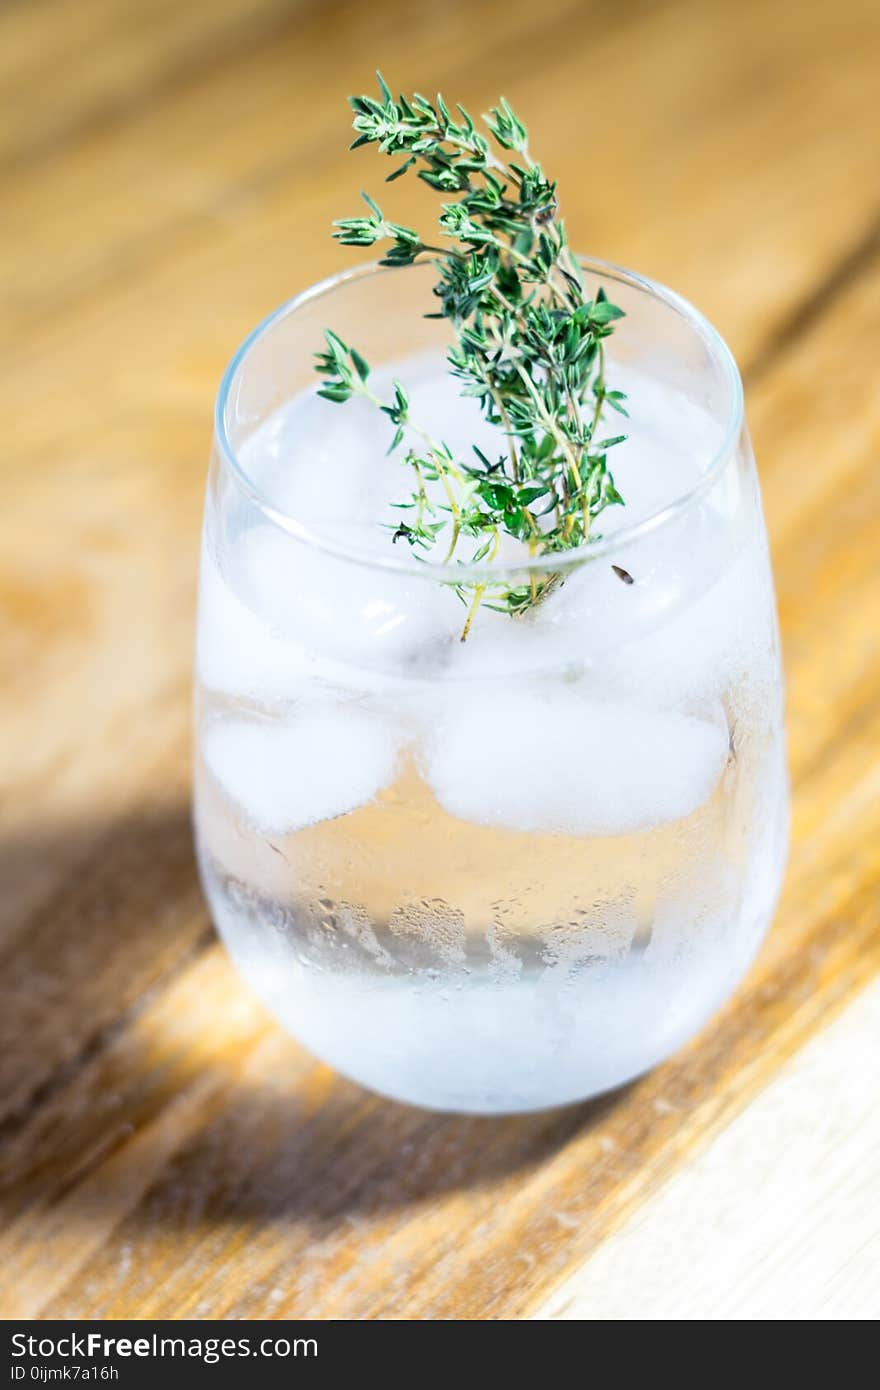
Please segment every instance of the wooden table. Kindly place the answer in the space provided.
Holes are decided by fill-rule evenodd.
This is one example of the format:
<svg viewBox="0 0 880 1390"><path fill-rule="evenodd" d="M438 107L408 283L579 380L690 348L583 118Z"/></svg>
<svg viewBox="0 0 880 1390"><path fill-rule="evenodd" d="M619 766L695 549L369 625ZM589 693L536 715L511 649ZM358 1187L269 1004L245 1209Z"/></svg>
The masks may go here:
<svg viewBox="0 0 880 1390"><path fill-rule="evenodd" d="M0 16L0 145L4 491L0 592L3 612L0 1056L2 1314L53 1317L655 1318L864 1317L880 1313L880 1123L875 1102L880 1005L880 697L880 9L875 0L779 4L768 0L452 1L430 6L282 0L8 0ZM442 89L481 110L502 90L531 117L533 143L559 177L573 243L675 285L719 324L742 364L770 527L785 645L796 829L786 892L766 949L733 1003L680 1055L618 1096L560 1113L497 1121L436 1116L382 1102L319 1065L279 1032L238 982L214 938L195 879L188 823L189 693L198 529L214 391L225 360L252 324L295 290L347 262L327 230L379 168L347 154L346 93L370 87L376 63L399 85Z"/></svg>

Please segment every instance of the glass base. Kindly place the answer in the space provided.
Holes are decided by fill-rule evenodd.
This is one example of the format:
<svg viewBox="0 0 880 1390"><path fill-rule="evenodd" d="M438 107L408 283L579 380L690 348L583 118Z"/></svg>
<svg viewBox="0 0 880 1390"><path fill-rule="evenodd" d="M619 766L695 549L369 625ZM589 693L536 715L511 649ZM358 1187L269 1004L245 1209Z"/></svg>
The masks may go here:
<svg viewBox="0 0 880 1390"><path fill-rule="evenodd" d="M781 855L768 853L767 872L736 923L724 922L704 931L686 958L650 941L617 959L521 969L497 970L491 976L456 968L393 975L376 970L326 971L296 951L285 925L285 909L267 910L265 904L203 865L204 884L216 925L239 972L285 1028L318 1057L352 1080L394 1100L441 1111L490 1115L534 1111L583 1101L618 1087L661 1062L694 1036L737 986L757 952L771 920L781 877Z"/></svg>

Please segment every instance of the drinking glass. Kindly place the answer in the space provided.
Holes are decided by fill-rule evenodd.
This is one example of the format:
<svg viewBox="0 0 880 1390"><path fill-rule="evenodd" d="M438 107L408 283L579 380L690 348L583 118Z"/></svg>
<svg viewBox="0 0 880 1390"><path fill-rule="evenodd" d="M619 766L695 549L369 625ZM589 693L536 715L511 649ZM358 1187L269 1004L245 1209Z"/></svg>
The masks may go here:
<svg viewBox="0 0 880 1390"><path fill-rule="evenodd" d="M386 379L410 379L439 428L457 429L458 388L443 367L449 324L421 317L430 303L433 268L361 269L309 289L266 319L236 352L220 385L204 521L197 645L195 818L200 871L214 920L236 966L279 1021L319 1058L386 1096L432 1108L489 1113L535 1109L579 1100L619 1085L663 1059L697 1031L734 989L763 939L776 903L787 847L788 802L777 625L764 523L736 365L718 334L695 309L667 289L614 266L584 261L586 279L626 311L609 343L608 381L628 386L631 439L608 457L628 505L603 512L588 547L526 562L518 552L472 567L414 555L375 502L395 468L404 498L410 481L401 457L386 458L389 422L365 402L330 403L316 398L313 359L326 325L359 349ZM559 576L546 600L516 618L489 607L493 586L545 577ZM461 585L469 598L479 583L487 596L464 643Z"/></svg>

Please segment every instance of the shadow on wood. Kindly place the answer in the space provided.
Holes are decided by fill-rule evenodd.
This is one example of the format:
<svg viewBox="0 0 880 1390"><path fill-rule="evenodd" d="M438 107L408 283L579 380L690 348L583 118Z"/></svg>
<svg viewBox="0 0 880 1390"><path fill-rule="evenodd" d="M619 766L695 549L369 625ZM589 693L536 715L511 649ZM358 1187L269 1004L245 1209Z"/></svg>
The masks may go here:
<svg viewBox="0 0 880 1390"><path fill-rule="evenodd" d="M18 864L73 862L60 883L11 930L2 948L7 955L0 981L0 1209L8 1224L25 1210L60 1207L74 1224L133 1219L178 1230L203 1222L292 1221L323 1229L359 1215L406 1207L462 1189L496 1185L509 1175L548 1163L572 1138L599 1124L625 1092L582 1106L533 1115L496 1118L439 1115L379 1099L315 1061L279 1030L238 981L213 935L197 883L186 804L142 812L103 826L73 827L69 846L55 835L4 845L0 859L10 871Z"/></svg>

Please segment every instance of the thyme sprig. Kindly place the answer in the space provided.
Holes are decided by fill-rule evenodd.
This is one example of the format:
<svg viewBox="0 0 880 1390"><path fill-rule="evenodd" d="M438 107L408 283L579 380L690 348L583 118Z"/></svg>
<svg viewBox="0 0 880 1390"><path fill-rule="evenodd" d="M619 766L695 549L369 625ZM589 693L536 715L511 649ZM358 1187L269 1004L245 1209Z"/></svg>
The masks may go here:
<svg viewBox="0 0 880 1390"><path fill-rule="evenodd" d="M442 244L425 241L415 230L386 219L377 202L363 193L368 214L336 221L333 234L342 245L365 247L387 242L380 264L399 268L429 257L437 270L435 318L448 319L456 335L447 360L465 395L477 399L487 420L507 437L507 450L494 460L474 445L472 459L462 460L413 420L407 391L395 380L391 400L383 400L370 386L370 366L359 352L326 329L326 349L317 355L317 371L327 380L318 393L337 404L360 395L387 415L394 431L389 452L405 444L404 461L412 471L415 486L399 507L406 517L391 527L393 541L404 539L424 557L437 549L444 563L492 560L506 535L526 544L529 557L567 551L588 541L593 520L609 505L622 503L607 462L608 451L627 436L602 434L606 409L626 415L624 393L607 386L605 344L622 312L601 289L590 299L558 213L556 185L529 154L527 130L505 99L484 118L487 131L507 159L501 159L461 105L454 116L440 95L434 103L419 94L395 99L379 74L380 98L353 97L355 147L371 144L390 157L403 159L385 180L391 183L412 168L430 187L453 198L442 203L438 222ZM461 640L465 640L480 603L517 615L541 601L560 580L559 572L541 570L523 584L471 580L454 586L469 608Z"/></svg>

